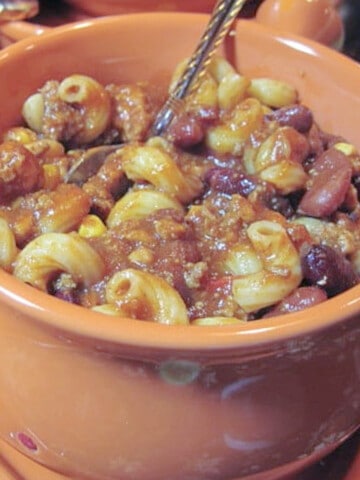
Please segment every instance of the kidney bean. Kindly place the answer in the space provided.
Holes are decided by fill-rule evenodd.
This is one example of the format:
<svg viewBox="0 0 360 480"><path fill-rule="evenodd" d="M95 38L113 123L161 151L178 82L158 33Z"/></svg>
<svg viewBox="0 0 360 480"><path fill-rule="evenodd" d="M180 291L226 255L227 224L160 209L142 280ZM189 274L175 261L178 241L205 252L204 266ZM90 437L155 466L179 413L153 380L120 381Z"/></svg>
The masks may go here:
<svg viewBox="0 0 360 480"><path fill-rule="evenodd" d="M198 144L203 140L204 136L204 131L201 120L192 115L185 112L183 112L175 117L173 121L170 125L168 129L168 134L169 136L176 146L186 149Z"/></svg>
<svg viewBox="0 0 360 480"><path fill-rule="evenodd" d="M314 285L324 289L330 297L344 291L357 283L358 279L349 261L340 253L328 246L324 245L312 245L305 253L301 255L301 265L304 278L310 285Z"/></svg>
<svg viewBox="0 0 360 480"><path fill-rule="evenodd" d="M294 213L294 209L289 199L276 194L267 200L267 207L274 211L275 211L281 214L286 218L288 218L292 217Z"/></svg>
<svg viewBox="0 0 360 480"><path fill-rule="evenodd" d="M251 177L246 175L242 172L228 168L214 167L208 171L205 177L205 181L210 187L213 190L227 194L239 194L246 197L256 188L256 183Z"/></svg>
<svg viewBox="0 0 360 480"><path fill-rule="evenodd" d="M219 119L219 109L215 107L208 107L202 106L195 112L196 118L200 120L202 125L206 127L208 127L206 126L215 122Z"/></svg>
<svg viewBox="0 0 360 480"><path fill-rule="evenodd" d="M352 169L351 161L341 152L333 148L327 150L314 162L311 174L313 181L311 187L306 191L299 204L298 209L299 213L317 217L325 217L330 215L337 210L343 202L351 183Z"/></svg>
<svg viewBox="0 0 360 480"><path fill-rule="evenodd" d="M67 302L75 304L77 303L75 294L74 290L66 289L56 289L55 287L51 286L50 291L53 296Z"/></svg>
<svg viewBox="0 0 360 480"><path fill-rule="evenodd" d="M264 315L263 318L267 318L288 313L297 312L321 303L327 299L327 296L324 290L318 287L314 286L309 286L305 287L300 287L291 294L284 299L277 305Z"/></svg>
<svg viewBox="0 0 360 480"><path fill-rule="evenodd" d="M303 105L298 104L294 104L289 106L283 107L276 110L266 116L266 119L273 120L277 121L281 126L288 126L292 127L301 133L307 133L310 129L313 123L313 115L310 109Z"/></svg>
<svg viewBox="0 0 360 480"><path fill-rule="evenodd" d="M356 190L357 194L358 201L360 198L360 175L358 174L353 177L352 182Z"/></svg>
<svg viewBox="0 0 360 480"><path fill-rule="evenodd" d="M307 136L310 148L309 155L311 160L321 155L324 151L326 146L322 131L320 129L316 123L313 124L308 133Z"/></svg>

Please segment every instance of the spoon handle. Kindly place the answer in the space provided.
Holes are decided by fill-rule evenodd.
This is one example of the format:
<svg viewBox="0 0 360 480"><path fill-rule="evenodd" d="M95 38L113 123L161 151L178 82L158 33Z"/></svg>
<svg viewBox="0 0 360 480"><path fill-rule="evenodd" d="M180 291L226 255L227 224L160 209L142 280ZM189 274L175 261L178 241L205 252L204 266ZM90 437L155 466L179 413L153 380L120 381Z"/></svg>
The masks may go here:
<svg viewBox="0 0 360 480"><path fill-rule="evenodd" d="M177 109L180 100L182 99L195 88L205 72L211 60L213 55L223 40L230 28L234 20L247 0L218 0L211 15L210 19L204 32L196 49L190 58L185 70L178 82L172 90L166 102L159 112L153 125L151 135L160 135L167 127L170 123Z"/></svg>
<svg viewBox="0 0 360 480"><path fill-rule="evenodd" d="M36 0L0 0L0 22L4 22L16 20L16 21L25 19L30 18L36 15L39 11L39 2Z"/></svg>

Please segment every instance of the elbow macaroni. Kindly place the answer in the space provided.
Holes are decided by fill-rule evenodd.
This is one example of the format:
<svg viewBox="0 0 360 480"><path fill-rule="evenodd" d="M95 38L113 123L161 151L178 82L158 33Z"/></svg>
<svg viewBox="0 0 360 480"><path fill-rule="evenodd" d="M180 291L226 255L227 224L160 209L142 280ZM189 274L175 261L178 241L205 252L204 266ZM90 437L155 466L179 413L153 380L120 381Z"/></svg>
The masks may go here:
<svg viewBox="0 0 360 480"><path fill-rule="evenodd" d="M173 197L180 202L185 204L191 201L200 193L202 186L198 179L186 177L169 153L164 149L147 144L140 146L129 145L121 149L121 165L127 177L134 181L145 181L161 191Z"/></svg>
<svg viewBox="0 0 360 480"><path fill-rule="evenodd" d="M272 184L284 195L303 188L308 180L308 176L303 167L302 162L306 156L307 152L307 145L303 146L303 139L301 135L293 129L289 127L283 127L278 129L267 138L260 146L255 156L248 156L244 155L244 165L247 172L251 174L257 174L262 179Z"/></svg>
<svg viewBox="0 0 360 480"><path fill-rule="evenodd" d="M137 191L131 191L127 193L120 199L119 199L110 212L107 218L107 224L109 228L111 228L124 221L131 219L145 218L150 214L158 210L165 209L173 209L180 212L184 212L183 206L177 200L162 192L154 190L139 190Z"/></svg>
<svg viewBox="0 0 360 480"><path fill-rule="evenodd" d="M296 103L298 99L297 91L294 87L285 82L274 79L266 78L255 78L251 80L248 90L248 94L258 99L264 104L270 107L279 108L287 105Z"/></svg>
<svg viewBox="0 0 360 480"><path fill-rule="evenodd" d="M88 143L92 141L102 134L110 122L111 108L110 98L102 85L92 78L84 75L74 74L64 79L59 85L58 94L60 99L69 104L75 104L84 109L84 118L85 116L84 128L77 135L77 142L82 143Z"/></svg>
<svg viewBox="0 0 360 480"><path fill-rule="evenodd" d="M245 142L254 131L260 127L263 120L263 110L261 104L257 99L252 98L248 98L237 104L230 110L227 115L224 115L220 124L209 128L206 135L206 145L212 150L221 154L231 154L236 155L241 154Z"/></svg>
<svg viewBox="0 0 360 480"><path fill-rule="evenodd" d="M221 57L215 57L209 67L209 71L216 80L218 84L218 88L217 95L218 105L221 110L230 110L245 97L247 90L250 85L250 79L238 73L231 64Z"/></svg>
<svg viewBox="0 0 360 480"><path fill-rule="evenodd" d="M22 115L26 122L29 127L37 133L41 133L43 126L43 119L45 106L43 97L41 93L35 93L26 99L23 105L22 111Z"/></svg>
<svg viewBox="0 0 360 480"><path fill-rule="evenodd" d="M105 273L105 267L103 261L97 252L84 240L76 234L49 233L41 235L29 243L18 255L15 262L14 275L21 280L44 291L47 290L49 281L60 272L64 272L69 273L76 282L86 286L89 286L102 279Z"/></svg>
<svg viewBox="0 0 360 480"><path fill-rule="evenodd" d="M0 267L7 271L12 271L12 266L18 252L15 237L6 220L0 217Z"/></svg>
<svg viewBox="0 0 360 480"><path fill-rule="evenodd" d="M188 324L188 319L187 310L183 301L178 292L174 289L164 280L149 273L133 269L128 269L116 273L109 281L106 288L106 299L109 304L115 304L120 308L121 312L132 318L137 318L147 320L153 320L159 323L170 324Z"/></svg>
<svg viewBox="0 0 360 480"><path fill-rule="evenodd" d="M109 95L101 84L89 76L77 74L73 74L63 79L58 86L57 91L57 99L60 105L66 106L68 110L75 109L78 113L81 112L82 121L81 126L78 125L72 139L78 143L90 143L103 133L110 123L111 117L111 103ZM28 125L35 131L42 134L44 130L44 121L47 105L43 92L38 92L29 97L24 103L22 110L22 114Z"/></svg>
<svg viewBox="0 0 360 480"><path fill-rule="evenodd" d="M279 302L296 288L302 280L300 258L285 229L278 223L267 221L259 221L253 223L248 227L247 232L253 250L248 257L244 252L243 257L237 266L239 273L235 277L232 288L235 300L245 312L249 313ZM244 273L241 271L244 264Z"/></svg>

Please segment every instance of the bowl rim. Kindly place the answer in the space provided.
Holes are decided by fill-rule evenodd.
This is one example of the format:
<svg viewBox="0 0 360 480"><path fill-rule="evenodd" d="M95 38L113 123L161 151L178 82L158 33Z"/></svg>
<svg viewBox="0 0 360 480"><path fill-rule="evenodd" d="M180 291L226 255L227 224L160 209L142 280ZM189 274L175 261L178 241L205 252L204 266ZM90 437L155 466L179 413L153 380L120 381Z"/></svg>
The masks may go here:
<svg viewBox="0 0 360 480"><path fill-rule="evenodd" d="M65 338L80 337L121 346L144 348L151 350L168 350L186 352L216 351L220 353L227 350L242 349L246 351L265 347L271 344L278 344L299 338L305 338L340 324L359 316L360 308L360 284L322 303L307 309L308 315L304 316L305 310L284 315L271 317L238 325L210 326L186 325L165 325L154 322L117 317L103 314L63 301L23 283L8 273L0 271L0 302L7 305L13 313L17 311L24 316L51 329L59 330Z"/></svg>
<svg viewBox="0 0 360 480"><path fill-rule="evenodd" d="M307 310L308 315L304 315L304 311L259 320L238 325L216 326L163 325L158 323L113 317L62 301L23 283L5 271L0 271L0 301L15 310L37 322L71 334L121 346L188 352L211 350L220 352L229 349L250 348L287 341L292 338L309 335L345 321L360 314L360 284ZM48 38L54 41L66 32L91 29L98 26L104 28L108 24L154 22L183 21L205 22L209 14L189 13L162 12L113 15L78 21L55 27L35 38L27 38L7 47L0 54L0 63L10 59L12 55L30 48ZM328 47L290 33L274 31L269 27L258 24L252 21L240 19L238 23L243 28L255 29L258 35L266 36L270 34L279 43L283 43L294 49L300 44L313 55L325 56L330 61L335 60L345 70L358 68L360 80L360 65L338 52L332 50Z"/></svg>

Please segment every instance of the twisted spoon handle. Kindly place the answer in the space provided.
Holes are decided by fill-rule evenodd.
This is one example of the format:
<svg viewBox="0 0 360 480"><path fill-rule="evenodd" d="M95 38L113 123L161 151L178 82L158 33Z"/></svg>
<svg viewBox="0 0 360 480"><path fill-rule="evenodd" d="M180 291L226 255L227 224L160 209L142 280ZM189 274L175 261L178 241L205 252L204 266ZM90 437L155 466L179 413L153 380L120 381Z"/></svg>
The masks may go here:
<svg viewBox="0 0 360 480"><path fill-rule="evenodd" d="M219 0L215 6L210 19L197 47L190 59L184 72L178 82L170 93L168 99L158 114L153 125L151 135L159 135L165 130L172 120L180 99L182 99L195 88L205 72L211 60L213 55L223 40L230 28L234 20L247 0Z"/></svg>

